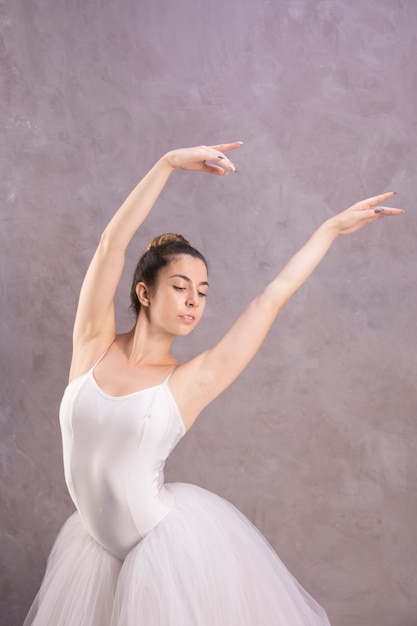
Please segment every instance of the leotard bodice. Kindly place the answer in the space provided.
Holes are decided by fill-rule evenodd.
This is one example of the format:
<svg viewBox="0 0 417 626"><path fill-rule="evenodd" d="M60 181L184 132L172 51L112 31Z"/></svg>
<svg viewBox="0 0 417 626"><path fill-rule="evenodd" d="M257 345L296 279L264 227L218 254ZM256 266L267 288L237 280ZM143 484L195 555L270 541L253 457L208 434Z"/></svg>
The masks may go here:
<svg viewBox="0 0 417 626"><path fill-rule="evenodd" d="M127 395L117 397L106 394L95 381L93 369L71 382L65 390L60 409L60 420L62 434L65 478L71 497L88 531L95 540L117 557L123 559L132 548L167 515L173 505L172 496L164 486L164 465L169 454L185 433L185 428L178 408L168 386L169 375L161 384Z"/></svg>

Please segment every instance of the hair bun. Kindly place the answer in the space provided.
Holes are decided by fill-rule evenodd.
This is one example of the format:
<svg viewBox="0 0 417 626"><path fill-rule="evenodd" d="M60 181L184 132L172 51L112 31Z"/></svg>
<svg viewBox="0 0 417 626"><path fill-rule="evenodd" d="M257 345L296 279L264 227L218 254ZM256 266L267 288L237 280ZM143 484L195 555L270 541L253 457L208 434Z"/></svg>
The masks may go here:
<svg viewBox="0 0 417 626"><path fill-rule="evenodd" d="M189 241L181 235L172 233L166 233L153 238L147 247L147 250L158 247L167 245L176 242L186 243L184 244L190 245Z"/></svg>

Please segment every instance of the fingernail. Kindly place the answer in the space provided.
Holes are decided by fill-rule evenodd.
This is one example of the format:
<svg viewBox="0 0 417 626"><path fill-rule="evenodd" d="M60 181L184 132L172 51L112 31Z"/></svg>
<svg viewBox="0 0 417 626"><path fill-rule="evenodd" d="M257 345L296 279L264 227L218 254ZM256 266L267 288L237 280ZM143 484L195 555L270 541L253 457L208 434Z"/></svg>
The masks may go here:
<svg viewBox="0 0 417 626"><path fill-rule="evenodd" d="M238 173L238 171L235 167L233 171L235 172L233 173Z"/></svg>
<svg viewBox="0 0 417 626"><path fill-rule="evenodd" d="M382 208L376 208L375 210L374 208L374 213L379 214L379 213L383 213L384 211L384 209Z"/></svg>

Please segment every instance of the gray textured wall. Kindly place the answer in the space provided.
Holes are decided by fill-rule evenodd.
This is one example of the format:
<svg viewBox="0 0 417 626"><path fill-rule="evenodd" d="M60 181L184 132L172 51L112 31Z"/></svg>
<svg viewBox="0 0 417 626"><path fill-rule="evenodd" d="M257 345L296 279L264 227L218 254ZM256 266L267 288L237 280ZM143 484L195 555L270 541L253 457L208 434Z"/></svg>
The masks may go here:
<svg viewBox="0 0 417 626"><path fill-rule="evenodd" d="M301 583L325 606L334 626L417 626L416 289L416 224L413 194L417 128L417 4L412 0L226 0L117 0L4 0L0 1L1 249L1 523L1 624L19 625L43 575L46 557L59 527L73 509L63 479L57 412L68 372L72 321L81 280L102 228L132 186L160 154L173 146L240 139L246 144L235 160L241 173L226 180L176 173L131 249L118 303L121 329L129 328L127 293L132 264L150 237L166 229L185 233L211 260L211 287L206 319L190 341L177 346L181 359L214 342L240 310L324 218L364 196L392 189L399 191L397 204L409 210L403 218L383 221L337 243L313 278L284 310L257 358L240 378L204 415L172 456L166 478L199 483L230 499L257 524Z"/></svg>

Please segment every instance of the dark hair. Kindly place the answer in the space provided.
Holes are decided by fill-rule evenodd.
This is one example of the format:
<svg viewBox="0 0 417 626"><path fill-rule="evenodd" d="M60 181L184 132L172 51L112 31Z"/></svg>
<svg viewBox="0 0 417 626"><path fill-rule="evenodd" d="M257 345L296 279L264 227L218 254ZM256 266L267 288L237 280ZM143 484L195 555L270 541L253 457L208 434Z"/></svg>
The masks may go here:
<svg viewBox="0 0 417 626"><path fill-rule="evenodd" d="M143 254L139 260L134 273L130 295L131 307L138 317L141 306L136 293L136 287L139 282L144 282L151 291L154 288L157 282L159 271L170 263L173 257L180 255L188 255L200 259L208 269L207 263L203 255L197 250L181 235L170 233L166 233L154 238L147 246L147 251Z"/></svg>

